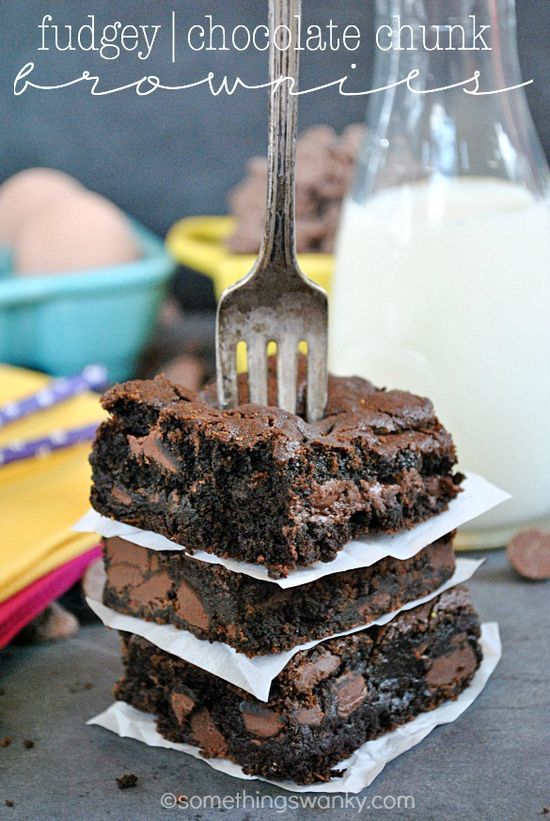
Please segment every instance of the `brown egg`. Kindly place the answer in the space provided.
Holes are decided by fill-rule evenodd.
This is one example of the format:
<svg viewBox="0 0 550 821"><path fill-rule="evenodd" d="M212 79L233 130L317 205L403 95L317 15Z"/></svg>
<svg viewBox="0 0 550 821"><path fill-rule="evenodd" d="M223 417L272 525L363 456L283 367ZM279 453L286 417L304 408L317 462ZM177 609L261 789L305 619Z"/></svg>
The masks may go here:
<svg viewBox="0 0 550 821"><path fill-rule="evenodd" d="M101 195L81 189L39 210L16 236L13 247L14 269L16 275L27 276L68 273L130 262L140 258L140 248L129 220L119 208Z"/></svg>
<svg viewBox="0 0 550 821"><path fill-rule="evenodd" d="M16 174L0 185L0 245L12 246L15 236L36 211L41 209L49 203L54 202L70 193L82 189L77 180L61 171L45 168L31 168Z"/></svg>

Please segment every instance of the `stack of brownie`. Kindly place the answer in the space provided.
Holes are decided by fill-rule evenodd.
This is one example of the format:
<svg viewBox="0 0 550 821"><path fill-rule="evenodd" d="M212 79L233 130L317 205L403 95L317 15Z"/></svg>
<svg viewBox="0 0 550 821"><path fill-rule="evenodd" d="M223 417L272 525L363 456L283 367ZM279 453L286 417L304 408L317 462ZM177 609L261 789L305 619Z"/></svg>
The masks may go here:
<svg viewBox="0 0 550 821"><path fill-rule="evenodd" d="M479 621L464 587L451 588L428 603L399 613L387 623L335 638L330 637L367 624L435 591L453 575L455 564L451 533L404 561L390 557L358 569L329 573L307 584L283 588L273 581L312 564L333 562L347 543L366 535L397 533L442 512L460 491L461 475L455 471L456 456L452 440L435 415L430 401L404 392L380 390L361 378L331 378L325 419L310 425L303 420L305 379L299 376L299 414L246 404L246 385L241 385L242 405L230 411L217 409L212 388L199 395L185 390L162 377L115 386L102 400L111 417L101 426L93 450L93 506L100 514L170 539L175 550L152 550L118 537L104 540L106 577L103 603L119 612L189 632L204 642L205 659L212 642L222 642L251 657L281 652L313 640L321 642L297 653L273 682L267 702L133 634L123 634L124 676L115 689L117 698L156 717L158 731L168 740L196 745L206 757L223 757L240 764L245 773L306 784L331 779L343 761L363 744L458 695L468 686L481 660ZM192 556L198 551L247 563L242 572ZM246 573L251 564L265 568L265 580Z"/></svg>

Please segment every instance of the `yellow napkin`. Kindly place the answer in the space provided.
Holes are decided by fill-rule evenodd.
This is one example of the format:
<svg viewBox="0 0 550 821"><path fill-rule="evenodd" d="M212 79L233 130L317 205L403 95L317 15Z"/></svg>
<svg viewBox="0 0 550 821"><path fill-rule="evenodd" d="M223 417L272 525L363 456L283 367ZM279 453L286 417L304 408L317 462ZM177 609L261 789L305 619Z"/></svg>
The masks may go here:
<svg viewBox="0 0 550 821"><path fill-rule="evenodd" d="M89 505L90 471L88 460L90 445L83 444L42 457L0 466L0 602L10 597L34 581L85 551L98 540L94 535L73 533L71 529L76 520L81 517ZM95 394L87 393L45 410L0 429L0 447L16 439L30 439L45 435L56 429L74 427L100 421L105 415ZM33 393L47 383L49 377L15 367L0 365L0 404Z"/></svg>

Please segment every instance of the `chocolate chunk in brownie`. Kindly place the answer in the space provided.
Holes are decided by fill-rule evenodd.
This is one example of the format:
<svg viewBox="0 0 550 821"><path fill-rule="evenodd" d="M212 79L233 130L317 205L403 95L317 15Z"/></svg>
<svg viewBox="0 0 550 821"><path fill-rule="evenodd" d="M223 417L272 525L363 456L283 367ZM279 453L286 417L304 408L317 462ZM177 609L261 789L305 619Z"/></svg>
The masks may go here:
<svg viewBox="0 0 550 821"><path fill-rule="evenodd" d="M156 716L158 730L166 739L198 746L206 757L224 757L239 763L246 773L277 779L290 779L302 784L329 780L337 766L364 743L399 726L448 699L455 699L468 686L481 660L479 621L465 589L458 587L444 593L433 601L399 615L384 627L372 627L358 633L328 641L297 654L273 682L269 701L265 703L227 682L161 650L138 636L124 635L125 674L116 687L115 697Z"/></svg>
<svg viewBox="0 0 550 821"><path fill-rule="evenodd" d="M445 509L458 492L461 475L452 472L457 458L451 437L439 422L429 400L398 391L381 391L362 378L331 378L325 419L311 425L303 420L306 378L301 369L299 380L300 414L294 415L277 408L243 404L233 410L220 410L214 406L212 389L200 395L185 390L160 377L151 381L135 381L113 387L102 400L111 417L100 426L91 457L93 472L92 504L100 513L163 535L193 551L199 549L244 561L266 564L273 575L285 575L291 567L333 560L342 546L353 538L372 533L392 533L410 527Z"/></svg>
<svg viewBox="0 0 550 821"><path fill-rule="evenodd" d="M453 575L455 564L451 533L404 562L390 556L369 567L326 576L308 584L283 590L275 584L230 571L220 565L208 564L174 551L152 551L120 538L104 539L106 581L103 596L104 604L120 612L155 622L189 630L201 639L224 642L250 656L283 651L313 639L319 639L363 625L435 590Z"/></svg>

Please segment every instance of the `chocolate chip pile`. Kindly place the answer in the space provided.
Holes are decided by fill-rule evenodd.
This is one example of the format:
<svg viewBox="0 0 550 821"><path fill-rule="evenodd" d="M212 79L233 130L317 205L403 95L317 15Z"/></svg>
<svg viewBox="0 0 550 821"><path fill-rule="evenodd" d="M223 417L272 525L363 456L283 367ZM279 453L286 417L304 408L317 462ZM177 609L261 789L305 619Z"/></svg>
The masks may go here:
<svg viewBox="0 0 550 821"><path fill-rule="evenodd" d="M296 165L296 228L297 250L301 253L332 253L343 199L352 182L360 146L366 130L362 124L351 124L339 137L331 127L323 125L315 126L305 131L297 140ZM241 183L229 193L230 212L238 219L235 230L228 241L228 247L232 253L258 253L264 226L267 180L267 159L255 156L247 163L247 174Z"/></svg>

